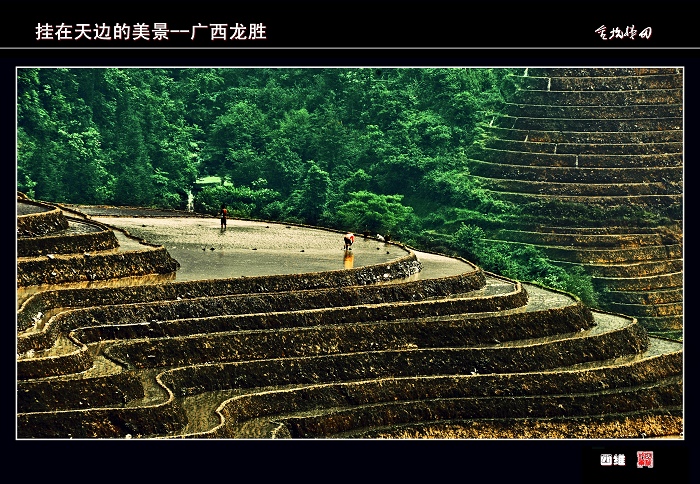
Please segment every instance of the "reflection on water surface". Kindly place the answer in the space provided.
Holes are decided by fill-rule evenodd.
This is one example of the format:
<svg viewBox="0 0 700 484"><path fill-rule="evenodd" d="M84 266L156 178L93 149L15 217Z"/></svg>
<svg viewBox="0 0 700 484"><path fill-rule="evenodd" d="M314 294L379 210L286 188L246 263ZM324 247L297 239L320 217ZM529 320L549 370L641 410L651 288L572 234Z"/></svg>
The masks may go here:
<svg viewBox="0 0 700 484"><path fill-rule="evenodd" d="M344 260L344 269L352 269L353 267L354 259L354 255L352 251L348 250L345 251L343 262Z"/></svg>

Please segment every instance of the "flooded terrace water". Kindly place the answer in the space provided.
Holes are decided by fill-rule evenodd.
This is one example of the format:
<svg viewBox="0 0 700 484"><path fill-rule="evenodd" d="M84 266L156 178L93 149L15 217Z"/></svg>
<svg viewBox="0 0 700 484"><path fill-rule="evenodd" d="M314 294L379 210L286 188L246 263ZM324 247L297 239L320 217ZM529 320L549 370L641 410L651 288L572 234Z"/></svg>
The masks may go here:
<svg viewBox="0 0 700 484"><path fill-rule="evenodd" d="M175 276L177 281L288 274L341 270L385 263L405 256L410 252L401 246L379 241L375 238L357 236L351 251L344 250L342 233L314 228L247 220L229 220L227 229L221 230L218 219L204 218L93 217L97 221L126 231L131 235L151 243L164 246L181 265ZM422 277L442 277L471 271L472 267L465 262L438 255L416 252L423 265ZM120 245L124 250L132 250L134 241L117 232Z"/></svg>
<svg viewBox="0 0 700 484"><path fill-rule="evenodd" d="M207 217L117 217L94 216L91 220L112 226L119 243L118 251L137 251L146 248L143 242L164 246L181 265L175 274L139 276L107 280L84 281L55 285L47 284L17 288L17 308L31 295L44 291L69 288L116 287L171 282L331 271L385 263L407 256L409 250L399 245L379 241L375 238L358 236L351 250L344 250L342 233L323 229L255 221L229 220L227 230L221 230L218 219ZM419 273L412 275L410 279L426 279L452 276L472 271L474 267L465 261L437 254L414 251L423 268ZM67 231L73 233L94 230L94 225L70 219Z"/></svg>

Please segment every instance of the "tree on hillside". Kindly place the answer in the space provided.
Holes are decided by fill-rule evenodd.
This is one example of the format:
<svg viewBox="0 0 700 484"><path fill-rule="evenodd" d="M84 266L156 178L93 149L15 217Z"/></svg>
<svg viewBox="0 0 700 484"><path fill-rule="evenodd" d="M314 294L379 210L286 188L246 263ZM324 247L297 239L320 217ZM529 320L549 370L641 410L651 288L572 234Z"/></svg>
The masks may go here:
<svg viewBox="0 0 700 484"><path fill-rule="evenodd" d="M289 206L289 214L300 219L302 221L312 224L316 224L326 216L326 211L329 197L331 193L332 186L330 177L328 173L320 168L312 159L307 164L307 172L299 188L292 193L288 200Z"/></svg>
<svg viewBox="0 0 700 484"><path fill-rule="evenodd" d="M218 117L211 127L206 144L202 152L200 169L203 174L228 178L238 184L246 184L264 176L260 169L263 164L263 155L267 141L267 129L265 116L262 110L257 106L248 102L240 101L230 106L225 113Z"/></svg>
<svg viewBox="0 0 700 484"><path fill-rule="evenodd" d="M385 234L390 233L395 237L399 236L405 239L415 227L415 221L412 208L401 204L403 196L399 195L380 195L365 191L347 193L347 200L338 206L336 212L336 219L339 226L355 231L360 232L367 230L373 233Z"/></svg>

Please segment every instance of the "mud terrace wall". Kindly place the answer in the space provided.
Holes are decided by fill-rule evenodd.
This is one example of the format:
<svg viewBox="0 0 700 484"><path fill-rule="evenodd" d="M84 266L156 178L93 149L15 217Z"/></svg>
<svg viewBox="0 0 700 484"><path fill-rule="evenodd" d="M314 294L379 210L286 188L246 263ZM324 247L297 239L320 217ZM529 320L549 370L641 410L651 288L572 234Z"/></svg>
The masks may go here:
<svg viewBox="0 0 700 484"><path fill-rule="evenodd" d="M104 254L94 254L88 253L76 256L75 255L34 258L20 261L17 267L17 286L27 286L45 284L57 284L71 282L103 280L150 274L165 274L175 272L180 264L171 257L165 248L158 247L147 250L132 252L128 255L122 253Z"/></svg>
<svg viewBox="0 0 700 484"><path fill-rule="evenodd" d="M307 290L329 288L340 288L350 286L360 286L406 278L420 271L420 265L414 253L388 263L339 271L331 271L319 273L291 274L196 281L176 282L168 284L141 285L115 288L106 287L102 288L63 289L55 291L44 291L32 296L24 301L18 313L18 330L25 330L34 324L38 314L45 314L54 308L72 308L88 306L100 306L113 303L122 304L178 299L188 299L228 295ZM433 281L425 281L412 287L421 287L424 291L448 294L450 289L460 285L474 288L484 284L484 277L481 271L475 270L474 272L452 278L447 282L441 280L443 287Z"/></svg>
<svg viewBox="0 0 700 484"><path fill-rule="evenodd" d="M60 209L33 202L24 202L29 205L33 205L38 209L46 208L46 211L17 216L17 233L18 237L34 237L49 234L68 228L68 222Z"/></svg>
<svg viewBox="0 0 700 484"><path fill-rule="evenodd" d="M162 247L142 241L142 251L118 251L119 243L113 231L104 224L88 220L84 214L73 212L76 217L68 217L61 208L45 203L29 200L25 195L17 194L17 287L114 279L152 274L172 274L179 268L179 263Z"/></svg>
<svg viewBox="0 0 700 484"><path fill-rule="evenodd" d="M92 229L89 233L62 235L51 235L42 237L18 238L17 243L17 255L20 257L29 257L53 254L70 254L82 252L104 251L105 250L116 249L119 245L117 238L113 231L107 227L97 222L86 223L81 221L80 223ZM71 220L70 216L65 218L67 221Z"/></svg>

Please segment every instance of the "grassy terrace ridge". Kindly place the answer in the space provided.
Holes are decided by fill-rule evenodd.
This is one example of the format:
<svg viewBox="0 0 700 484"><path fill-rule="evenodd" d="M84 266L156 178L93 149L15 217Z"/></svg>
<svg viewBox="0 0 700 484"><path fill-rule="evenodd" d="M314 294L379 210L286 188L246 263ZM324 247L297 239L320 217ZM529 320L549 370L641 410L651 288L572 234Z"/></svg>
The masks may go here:
<svg viewBox="0 0 700 484"><path fill-rule="evenodd" d="M642 112L647 112L646 116L640 116L641 119L682 117L683 109L682 103L667 103L661 104L605 105L561 105L545 104L505 103L503 107L504 113L510 117L540 118L582 120L597 119L615 120L620 119L629 119Z"/></svg>
<svg viewBox="0 0 700 484"><path fill-rule="evenodd" d="M490 176L499 175L507 180L514 178L521 181L560 182L583 185L589 184L642 183L648 183L656 181L662 182L668 178L675 179L682 173L682 167L633 167L619 168L613 167L593 168L581 166L533 166L507 163L504 159L500 162L494 162L478 160L470 160L472 168L476 175ZM670 181L665 183L670 186Z"/></svg>
<svg viewBox="0 0 700 484"><path fill-rule="evenodd" d="M488 146L475 146L471 152L478 152L482 155L490 155L498 158L516 154L524 156L529 160L537 161L539 157L550 161L558 159L570 159L571 157L560 156L556 157L547 155L584 155L578 159L603 159L633 161L637 159L647 162L647 166L657 166L658 161L650 162L656 159L663 160L670 159L674 161L682 161L682 143L672 142L667 142L648 144L619 143L612 146L607 144L560 143L518 140L489 140ZM650 155L654 155L653 159Z"/></svg>
<svg viewBox="0 0 700 484"><path fill-rule="evenodd" d="M511 191L507 192L495 190L490 190L501 198L516 203L526 203L541 200L549 200L567 203L573 203L586 204L591 206L614 207L634 205L665 208L671 206L677 206L683 201L683 194L637 195L613 195L602 197L593 197L585 195L555 195L535 193L526 193ZM625 200L631 200L632 204L629 203L625 204Z"/></svg>
<svg viewBox="0 0 700 484"><path fill-rule="evenodd" d="M484 188L499 193L509 193L547 195L590 197L608 196L623 196L666 195L667 187L663 182L647 182L593 183L583 183L579 181L572 182L562 181L504 179L481 176L474 176L474 179L479 181ZM533 173L533 177L538 175Z"/></svg>
<svg viewBox="0 0 700 484"><path fill-rule="evenodd" d="M601 145L583 147L579 145L556 143L544 143L525 141L508 141L506 149L496 147L497 142L489 142L489 146L475 148L471 150L473 156L478 154L480 158L469 161L493 162L517 165L580 168L616 168L620 169L678 167L682 166L682 152L677 151L676 143L667 143L663 146L633 145L635 148L627 149L626 145L620 145L614 152L609 146Z"/></svg>
<svg viewBox="0 0 700 484"><path fill-rule="evenodd" d="M552 143L599 144L606 144L621 145L635 143L683 142L683 131L679 129L661 130L639 130L623 132L619 131L591 131L581 130L567 131L539 129L517 129L492 125L495 118L489 117L487 121L482 122L480 126L486 133L490 134L493 140L512 140L539 143L543 142Z"/></svg>
<svg viewBox="0 0 700 484"><path fill-rule="evenodd" d="M652 105L682 102L683 88L666 88L646 89L642 88L638 89L635 97L630 97L628 92L622 91L560 90L537 89L516 91L509 97L512 104L546 105L563 106L576 106L619 105L623 103L632 106Z"/></svg>
<svg viewBox="0 0 700 484"><path fill-rule="evenodd" d="M522 218L504 217L497 223L486 224L476 218L468 223L484 228L484 242L515 247L534 246L543 251L551 261L566 267L584 267L600 294L599 301L609 310L633 313L646 328L656 332L668 330L677 336L682 327L683 230L679 223L683 220L683 68L527 68L507 76L503 84L504 104L502 109L483 114L480 140L470 149L468 163L471 175L491 198L521 206ZM582 235L607 232L626 235L589 237Z"/></svg>

